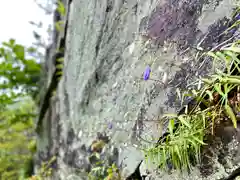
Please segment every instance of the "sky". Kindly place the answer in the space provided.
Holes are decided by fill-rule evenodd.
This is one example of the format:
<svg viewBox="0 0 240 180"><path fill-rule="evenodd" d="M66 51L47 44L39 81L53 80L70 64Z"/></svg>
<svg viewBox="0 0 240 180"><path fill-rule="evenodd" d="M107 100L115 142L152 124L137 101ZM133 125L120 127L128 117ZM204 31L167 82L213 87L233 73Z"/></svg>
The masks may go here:
<svg viewBox="0 0 240 180"><path fill-rule="evenodd" d="M33 35L33 30L39 33L46 41L48 38L46 31L50 23L52 26L53 18L51 15L46 15L45 11L36 4L34 0L0 0L1 4L0 9L0 24L1 22L0 30L0 44L5 41L10 41L8 40L12 38L16 40L16 43L23 45L27 47L31 46L35 39ZM30 20L38 24L41 20L43 24L43 29L38 29L34 26L29 23ZM43 53L46 51L41 48L39 51ZM46 2L50 0L37 0L39 1ZM0 76L0 83L3 79Z"/></svg>
<svg viewBox="0 0 240 180"><path fill-rule="evenodd" d="M46 30L49 24L52 24L52 20L53 20L52 16L48 15L45 14L44 10L38 7L34 0L0 0L1 1L0 12L0 20L1 24L0 33L0 43L4 41L8 41L11 37L12 38L16 39L16 43L18 43L27 46L32 46L30 45L34 42L33 31L34 30L37 28L28 23L31 21L38 23L40 21L44 22L43 23L43 29L37 31L41 35L43 35L44 39L47 39L47 35Z"/></svg>

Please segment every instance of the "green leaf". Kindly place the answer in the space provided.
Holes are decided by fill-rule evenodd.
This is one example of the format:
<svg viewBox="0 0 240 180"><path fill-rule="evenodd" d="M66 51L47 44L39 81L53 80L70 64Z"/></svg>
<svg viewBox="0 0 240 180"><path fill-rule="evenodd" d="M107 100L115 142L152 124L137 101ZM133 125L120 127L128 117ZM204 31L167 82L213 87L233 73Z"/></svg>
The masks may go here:
<svg viewBox="0 0 240 180"><path fill-rule="evenodd" d="M210 51L206 53L208 54L207 55L214 58L215 59L220 59L214 52Z"/></svg>
<svg viewBox="0 0 240 180"><path fill-rule="evenodd" d="M195 136L192 136L192 138L200 144L203 145L208 145L205 143L201 140Z"/></svg>
<svg viewBox="0 0 240 180"><path fill-rule="evenodd" d="M200 79L205 83L211 85L214 81L204 78Z"/></svg>
<svg viewBox="0 0 240 180"><path fill-rule="evenodd" d="M170 134L173 134L173 132L175 124L174 119L171 119L169 122L169 126L168 126Z"/></svg>
<svg viewBox="0 0 240 180"><path fill-rule="evenodd" d="M2 42L2 45L11 49L13 48L13 46L11 42L11 40L8 42Z"/></svg>
<svg viewBox="0 0 240 180"><path fill-rule="evenodd" d="M59 64L60 63L64 62L64 58L59 58L56 60Z"/></svg>
<svg viewBox="0 0 240 180"><path fill-rule="evenodd" d="M0 57L4 56L5 54L5 49L1 47L0 50Z"/></svg>
<svg viewBox="0 0 240 180"><path fill-rule="evenodd" d="M15 61L12 53L8 51L6 53L5 51L4 57L5 61L11 63L13 63Z"/></svg>
<svg viewBox="0 0 240 180"><path fill-rule="evenodd" d="M176 146L175 144L174 149L180 161L182 161L182 156L180 152L179 146L177 144Z"/></svg>
<svg viewBox="0 0 240 180"><path fill-rule="evenodd" d="M61 71L59 71L55 74L58 75L63 75L63 72Z"/></svg>
<svg viewBox="0 0 240 180"><path fill-rule="evenodd" d="M239 78L235 78L228 77L224 78L222 80L223 83L235 84L239 85L240 83L240 79Z"/></svg>
<svg viewBox="0 0 240 180"><path fill-rule="evenodd" d="M168 117L173 118L177 118L179 116L176 114L165 114L162 116L167 118Z"/></svg>
<svg viewBox="0 0 240 180"><path fill-rule="evenodd" d="M25 48L21 45L18 44L14 46L13 50L16 55L18 59L23 60L25 59Z"/></svg>
<svg viewBox="0 0 240 180"><path fill-rule="evenodd" d="M61 15L62 16L66 15L65 14L65 8L63 3L59 0L58 0L57 5L58 5L57 10Z"/></svg>
<svg viewBox="0 0 240 180"><path fill-rule="evenodd" d="M9 45L12 47L14 47L15 43L15 40L14 39L10 39L9 41Z"/></svg>
<svg viewBox="0 0 240 180"><path fill-rule="evenodd" d="M58 69L63 69L64 65L63 64L59 64L55 67Z"/></svg>
<svg viewBox="0 0 240 180"><path fill-rule="evenodd" d="M216 56L220 59L224 61L226 60L226 56L224 55L225 54L219 51L217 53L216 51Z"/></svg>
<svg viewBox="0 0 240 180"><path fill-rule="evenodd" d="M220 83L216 83L214 86L215 90L222 96L225 97L225 95L222 91L221 88L221 84Z"/></svg>
<svg viewBox="0 0 240 180"><path fill-rule="evenodd" d="M234 128L237 128L237 120L235 114L233 112L232 108L227 104L225 104L225 109L228 116L229 114L229 116L232 121Z"/></svg>
<svg viewBox="0 0 240 180"><path fill-rule="evenodd" d="M193 146L197 146L197 144L193 139L192 141L192 137L190 138L185 139L190 142Z"/></svg>
<svg viewBox="0 0 240 180"><path fill-rule="evenodd" d="M59 21L55 23L55 27L58 32L60 32L64 29L63 24L64 26L64 21Z"/></svg>
<svg viewBox="0 0 240 180"><path fill-rule="evenodd" d="M231 47L223 48L223 50L230 51L232 51L236 53L240 53L240 48L235 46L236 47Z"/></svg>
<svg viewBox="0 0 240 180"><path fill-rule="evenodd" d="M37 52L37 49L33 47L29 47L28 49L27 47L27 52L29 53L33 53Z"/></svg>
<svg viewBox="0 0 240 180"><path fill-rule="evenodd" d="M191 129L191 125L187 122L185 117L187 117L185 115L182 115L178 116L178 118L182 124L183 124L190 129Z"/></svg>

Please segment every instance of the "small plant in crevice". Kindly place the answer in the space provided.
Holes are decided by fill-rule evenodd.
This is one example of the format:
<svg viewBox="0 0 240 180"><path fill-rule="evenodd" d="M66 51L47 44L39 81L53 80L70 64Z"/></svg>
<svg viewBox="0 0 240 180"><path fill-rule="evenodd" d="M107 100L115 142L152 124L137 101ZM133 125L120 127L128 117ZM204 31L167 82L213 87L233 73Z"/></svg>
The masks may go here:
<svg viewBox="0 0 240 180"><path fill-rule="evenodd" d="M53 156L49 161L45 162L42 163L41 167L38 171L37 175L34 175L28 178L28 180L42 180L52 176L53 171L52 166L54 162L55 164L56 158L56 156Z"/></svg>
<svg viewBox="0 0 240 180"><path fill-rule="evenodd" d="M239 39L233 43L223 46L217 51L213 51L205 52L204 55L213 57L213 63L224 63L226 70L222 71L217 69L215 74L200 80L203 84L203 86L200 90L196 91L195 90L191 93L194 99L195 103L189 105L180 113L176 115L166 115L166 117L170 118L168 126L168 130L159 140L156 146L143 150L145 151L146 161L156 163L162 169L168 169L172 167L181 170L191 170L192 166L201 163L201 151L204 146L207 146L206 138L210 135L214 135L216 126L225 123L232 124L233 128L237 128L237 121L240 110L240 93L239 89L240 81L240 66L239 68L240 60L240 46Z"/></svg>
<svg viewBox="0 0 240 180"><path fill-rule="evenodd" d="M117 167L118 153L118 149L116 148L111 149L113 148L109 145L110 140L109 136L106 135L106 133L102 133L98 132L97 135L96 139L92 142L87 151L89 153L87 162L88 161L90 165L90 169L88 171L87 169L88 175L88 179L91 180L122 180L121 175L120 169ZM108 123L108 128L111 129L112 127L112 123Z"/></svg>
<svg viewBox="0 0 240 180"><path fill-rule="evenodd" d="M100 165L92 169L90 173L88 175L89 180L123 180L122 175L121 177L121 173L120 171L115 164L113 164L109 166L105 166L101 165L101 163L98 164Z"/></svg>
<svg viewBox="0 0 240 180"><path fill-rule="evenodd" d="M110 156L108 156L105 154L97 152L93 152L88 158L90 163L91 163L91 170L88 174L88 178L91 180L103 180L101 179L108 180L122 180L121 175L120 169L117 167L116 162L112 161Z"/></svg>
<svg viewBox="0 0 240 180"><path fill-rule="evenodd" d="M200 154L200 145L204 145L203 139L203 135L206 124L205 118L203 114L199 112L198 114L191 116L183 115L176 117L180 124L176 131L174 131L175 127L175 119L171 119L169 123L169 134L164 141L160 142L158 146L151 148L146 151L147 159L153 162L158 164L161 169L169 168L170 166L174 166L175 168L182 169L180 168L189 169L192 167L190 162L194 159L198 161L200 160L199 154ZM194 153L196 157L191 157ZM191 152L191 154L188 153Z"/></svg>
<svg viewBox="0 0 240 180"><path fill-rule="evenodd" d="M64 5L61 1L57 1L57 8L56 10L62 18L66 15L66 9ZM64 24L64 21L62 20L57 21L55 24L54 24L57 31L59 32L63 31L64 27L63 28Z"/></svg>

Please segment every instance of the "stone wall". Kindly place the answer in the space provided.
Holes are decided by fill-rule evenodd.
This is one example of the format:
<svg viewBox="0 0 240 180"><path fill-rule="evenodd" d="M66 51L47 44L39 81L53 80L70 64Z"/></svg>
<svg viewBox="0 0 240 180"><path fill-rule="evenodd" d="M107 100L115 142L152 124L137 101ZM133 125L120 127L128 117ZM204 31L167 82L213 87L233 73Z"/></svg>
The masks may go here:
<svg viewBox="0 0 240 180"><path fill-rule="evenodd" d="M201 47L207 50L218 45L232 37L237 35L236 31L222 35L223 31L234 21L230 17L236 2L228 0L217 1L191 0L168 1L160 0L133 0L129 1L119 0L104 0L100 1L92 0L85 1L81 0L74 0L65 2L69 14L65 37L65 48L63 76L58 85L56 96L52 97L50 105L43 121L44 126L42 134L39 138L39 154L44 153L48 156L57 155L57 160L55 173L56 179L84 179L87 171L94 167L94 160L91 155L95 151L101 151L93 145L100 141L105 145L101 153L101 159L110 164L116 162L123 171L123 176L129 180L131 174L140 170L136 175L147 175L151 179L207 179L211 180L228 177L238 166L239 162L234 163L230 166L225 166L216 159L216 165L210 173L204 175L197 167L192 173L180 176L176 171L169 174L165 172L160 172L154 167L146 168L144 163L138 168L139 163L144 159L141 148L157 141L166 128L166 124L158 119L165 113L177 112L181 106L180 100L177 99L176 91L177 87L182 91L188 89L190 84L200 77L213 73L212 65L210 59L196 58L196 48ZM148 64L151 68L151 80L143 81L143 73Z"/></svg>

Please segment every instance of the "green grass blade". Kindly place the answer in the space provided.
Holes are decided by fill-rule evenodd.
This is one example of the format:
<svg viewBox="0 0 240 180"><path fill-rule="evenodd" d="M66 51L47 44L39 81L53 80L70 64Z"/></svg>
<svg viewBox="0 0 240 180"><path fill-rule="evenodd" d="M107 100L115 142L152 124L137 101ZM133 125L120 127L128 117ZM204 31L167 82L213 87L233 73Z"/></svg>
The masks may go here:
<svg viewBox="0 0 240 180"><path fill-rule="evenodd" d="M237 128L237 120L235 114L233 112L232 108L227 104L226 103L225 108L226 112L229 116L232 121L234 128Z"/></svg>
<svg viewBox="0 0 240 180"><path fill-rule="evenodd" d="M186 121L184 117L187 117L183 115L180 115L178 118L182 124L183 124L190 129L191 129L191 125Z"/></svg>

